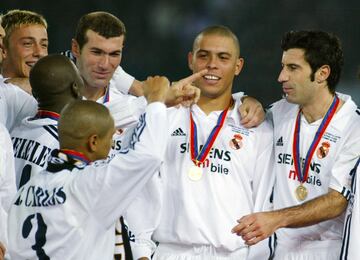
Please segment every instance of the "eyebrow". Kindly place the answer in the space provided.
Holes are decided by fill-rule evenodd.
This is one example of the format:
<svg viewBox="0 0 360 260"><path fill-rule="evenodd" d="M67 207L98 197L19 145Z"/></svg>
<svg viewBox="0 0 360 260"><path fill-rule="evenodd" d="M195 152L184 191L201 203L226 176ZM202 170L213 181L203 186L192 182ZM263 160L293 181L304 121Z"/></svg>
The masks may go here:
<svg viewBox="0 0 360 260"><path fill-rule="evenodd" d="M20 40L36 40L35 37L27 36L23 37L21 37ZM48 38L43 38L41 39L39 40L41 41L48 41Z"/></svg>
<svg viewBox="0 0 360 260"><path fill-rule="evenodd" d="M110 54L113 53L122 53L122 50L118 49L119 50L114 50L110 52L106 52L106 51L100 48L96 47L91 47L90 50L93 50L102 52Z"/></svg>
<svg viewBox="0 0 360 260"><path fill-rule="evenodd" d="M221 55L225 55L232 56L232 54L228 52L222 51L220 52L215 52L216 54ZM207 53L212 52L212 51L204 49L199 49L197 52L197 53L202 52L206 52Z"/></svg>

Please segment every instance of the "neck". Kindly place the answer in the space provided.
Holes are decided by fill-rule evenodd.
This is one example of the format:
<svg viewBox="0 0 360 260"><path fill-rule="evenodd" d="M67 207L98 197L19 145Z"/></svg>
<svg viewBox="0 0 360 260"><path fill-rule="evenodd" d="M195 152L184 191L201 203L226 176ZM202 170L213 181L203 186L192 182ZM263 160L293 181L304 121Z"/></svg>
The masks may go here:
<svg viewBox="0 0 360 260"><path fill-rule="evenodd" d="M84 153L80 151L72 149L66 149L62 148L60 151L77 160L79 160L88 164L89 163L91 162L91 159Z"/></svg>
<svg viewBox="0 0 360 260"><path fill-rule="evenodd" d="M72 151L76 153L81 155L83 157L90 162L94 161L94 159L92 155L91 157L91 153L88 152L87 149L80 145L72 145L68 146L65 146L60 148L60 151L65 151L67 153L68 151Z"/></svg>
<svg viewBox="0 0 360 260"><path fill-rule="evenodd" d="M328 92L324 95L319 96L321 97L314 97L312 101L307 104L301 105L302 113L309 124L316 121L324 117L326 114L332 103L334 98L334 94ZM341 101L339 106L338 106L337 110L339 109L343 102Z"/></svg>
<svg viewBox="0 0 360 260"><path fill-rule="evenodd" d="M57 113L60 114L60 113L65 106L70 102L76 99L57 95L52 98L45 99L43 98L38 104L38 110L44 110Z"/></svg>
<svg viewBox="0 0 360 260"><path fill-rule="evenodd" d="M211 98L203 96L201 96L197 104L206 115L207 115L214 111L219 111L224 110L227 108L228 108L232 98L230 94L229 96L218 98Z"/></svg>
<svg viewBox="0 0 360 260"><path fill-rule="evenodd" d="M105 95L106 89L107 88L99 88L87 86L85 86L84 91L84 97L88 100L96 101L100 98Z"/></svg>
<svg viewBox="0 0 360 260"><path fill-rule="evenodd" d="M16 78L20 76L17 76L14 72L9 69L5 62L2 63L2 68L1 73L4 78Z"/></svg>

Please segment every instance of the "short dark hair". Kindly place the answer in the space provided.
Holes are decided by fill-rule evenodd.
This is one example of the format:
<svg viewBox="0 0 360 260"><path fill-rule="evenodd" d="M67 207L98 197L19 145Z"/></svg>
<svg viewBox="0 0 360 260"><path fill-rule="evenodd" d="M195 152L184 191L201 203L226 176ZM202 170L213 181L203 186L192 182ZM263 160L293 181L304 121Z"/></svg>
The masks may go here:
<svg viewBox="0 0 360 260"><path fill-rule="evenodd" d="M293 48L298 48L304 50L304 55L305 59L309 64L312 70L310 77L313 82L314 80L314 75L317 69L324 65L329 65L331 71L327 81L330 93L335 93L336 86L339 81L344 61L341 43L338 37L333 34L322 31L311 30L307 31L303 30L304 31L292 31L285 33L282 39L281 46L282 50L286 51Z"/></svg>
<svg viewBox="0 0 360 260"><path fill-rule="evenodd" d="M86 34L89 29L108 39L112 37L118 37L126 34L126 29L124 23L119 19L115 16L106 12L102 12L98 11L100 12L95 12L89 13L81 17L77 25L75 35L75 39L79 45L80 49L86 44L88 40Z"/></svg>

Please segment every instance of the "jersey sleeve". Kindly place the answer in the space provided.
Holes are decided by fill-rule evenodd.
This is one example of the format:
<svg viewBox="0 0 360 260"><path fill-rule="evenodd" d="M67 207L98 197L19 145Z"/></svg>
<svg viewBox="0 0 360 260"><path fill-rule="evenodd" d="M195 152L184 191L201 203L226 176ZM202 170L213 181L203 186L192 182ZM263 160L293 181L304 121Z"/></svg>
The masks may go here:
<svg viewBox="0 0 360 260"><path fill-rule="evenodd" d="M131 204L124 215L124 217L128 224L129 229L134 238L130 243L134 259L138 259L142 257L146 257L150 259L156 248L156 244L152 239L152 234L160 222L163 197L162 180L160 174L155 174L136 198Z"/></svg>
<svg viewBox="0 0 360 260"><path fill-rule="evenodd" d="M134 77L124 71L121 66L118 66L114 73L112 78L110 81L110 86L114 86L117 90L124 94L128 94L130 88L134 81Z"/></svg>
<svg viewBox="0 0 360 260"><path fill-rule="evenodd" d="M260 125L258 129L259 133L256 150L257 152L257 163L254 171L253 182L253 190L254 212L268 210L271 208L271 204L270 199L275 179L274 164L273 131L272 125L266 121Z"/></svg>
<svg viewBox="0 0 360 260"><path fill-rule="evenodd" d="M347 131L352 131L354 134L349 135L347 139L344 141L345 143L338 155L334 164L331 170L331 177L329 187L330 188L339 192L348 200L351 190L351 179L348 173L350 172L353 167L356 163L360 155L360 136L358 133L360 126L360 124L354 124L352 128L347 129Z"/></svg>
<svg viewBox="0 0 360 260"><path fill-rule="evenodd" d="M360 232L360 194L359 190L360 184L360 157L355 166L349 175L352 177L352 192L351 197L349 201L344 222L343 237L342 243L342 247L340 259L342 260L351 259L357 259L360 252L359 248Z"/></svg>
<svg viewBox="0 0 360 260"><path fill-rule="evenodd" d="M111 102L104 103L110 111L110 112L114 119L116 128L126 128L136 124L141 114L144 113L147 103L145 97L135 97L128 95L122 96L115 99Z"/></svg>
<svg viewBox="0 0 360 260"><path fill-rule="evenodd" d="M14 196L15 196L16 192L15 177L14 163L14 159L11 140L9 135L6 129L3 125L0 125L0 180L0 231L0 241L6 244L7 242L6 229L7 231L7 215Z"/></svg>
<svg viewBox="0 0 360 260"><path fill-rule="evenodd" d="M149 105L146 109L145 114L141 116L138 124L133 133L129 148L116 155L110 162L95 163L91 166L85 169L83 174L79 174L73 179L72 188L73 193L79 194L82 204L89 209L89 213L100 221L106 227L113 225L116 219L122 215L147 182L159 169L164 157L167 140L165 137L167 132L166 115L166 109L164 104L157 102Z"/></svg>
<svg viewBox="0 0 360 260"><path fill-rule="evenodd" d="M5 107L0 108L7 113L5 114L1 111L1 117L2 117L0 121L4 123L7 129L10 131L17 125L26 117L30 116L35 115L37 108L37 101L30 95L15 85L10 83L6 83L2 82L0 85L0 92L1 104Z"/></svg>

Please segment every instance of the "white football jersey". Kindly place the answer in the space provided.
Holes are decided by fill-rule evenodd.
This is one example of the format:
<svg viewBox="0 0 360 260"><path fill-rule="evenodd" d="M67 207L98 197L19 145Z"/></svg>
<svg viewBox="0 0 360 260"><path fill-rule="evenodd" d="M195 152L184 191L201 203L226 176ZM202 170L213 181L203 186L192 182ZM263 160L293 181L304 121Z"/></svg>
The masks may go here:
<svg viewBox="0 0 360 260"><path fill-rule="evenodd" d="M53 112L46 115L35 116L25 118L19 126L15 127L11 133L11 136L13 144L15 161L16 180L17 188L18 188L27 182L31 176L45 169L49 155L53 149L59 148L59 141L58 137L57 126L59 115Z"/></svg>
<svg viewBox="0 0 360 260"><path fill-rule="evenodd" d="M14 161L12 146L9 134L5 127L0 123L0 240L7 248L7 218L9 209L14 196L16 192L15 180Z"/></svg>
<svg viewBox="0 0 360 260"><path fill-rule="evenodd" d="M0 79L0 123L4 124L10 133L13 127L21 123L22 119L28 116L35 115L37 108L37 101L30 95L15 85L8 83L3 82L7 79Z"/></svg>
<svg viewBox="0 0 360 260"><path fill-rule="evenodd" d="M158 170L164 156L167 141L164 137L167 131L166 110L164 105L160 103L152 103L146 109L146 113L141 117L133 135L132 142L128 150L115 157L107 164L101 161L86 166L68 163L64 158L64 154L53 157L48 164L47 170L36 175L26 184L20 188L11 207L9 215L9 248L10 256L14 259L76 259L113 259L115 236L115 220L120 216L156 170ZM55 149L54 154L58 153Z"/></svg>
<svg viewBox="0 0 360 260"><path fill-rule="evenodd" d="M360 184L360 159L359 159L353 170L350 172L350 176L353 178L352 187L352 192L351 196L346 213L344 229L343 234L343 241L340 260L355 260L359 259L360 253L359 243L360 239L360 190L359 192Z"/></svg>
<svg viewBox="0 0 360 260"><path fill-rule="evenodd" d="M239 114L237 109L230 110L207 158L201 165L202 174L200 180L194 180L190 175L190 170L194 165L190 156L190 108L168 108L168 119L169 131L164 138L169 138L164 164L160 172L160 177L156 175L132 204L125 216L131 230L135 235L135 243L133 247L134 257L150 256L155 244L148 239L152 236L153 240L165 245L170 245L211 248L208 250L227 255L238 250L247 249L241 237L231 233L231 229L236 225L236 220L249 213L262 210L265 199L272 187L273 130L266 121L257 128L247 129L239 123ZM197 127L198 147L203 146L211 131L216 124L221 111L215 111L207 115L196 105L192 105L191 111ZM235 109L240 105L236 102Z"/></svg>
<svg viewBox="0 0 360 260"><path fill-rule="evenodd" d="M274 128L275 166L276 179L274 189L274 208L279 209L301 204L306 201L327 193L330 188L337 191L342 194L348 199L350 194L350 179L347 174L351 169L355 163L360 151L360 137L359 133L360 125L360 117L355 104L349 96L341 95L340 98L346 101L332 119L320 141L311 160L310 165L309 173L304 185L308 192L307 198L303 201L299 201L296 196L295 191L300 184L295 172L294 166L292 149L295 123L299 109L298 105L288 103L285 99L276 102L271 109L271 114L273 118ZM298 246L300 241L310 241L309 245L314 246L312 241L337 241L341 243L344 215L337 217L337 218L306 227L300 228L283 228L276 231L278 245L282 245L290 250L291 246ZM301 165L303 164L308 150L322 119L309 124L302 115L300 130L300 157Z"/></svg>
<svg viewBox="0 0 360 260"><path fill-rule="evenodd" d="M118 66L113 75L110 81L110 86L115 88L116 89L120 92L126 95L128 94L130 88L134 81L134 77L129 74L125 72L121 66Z"/></svg>

